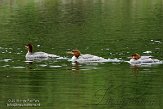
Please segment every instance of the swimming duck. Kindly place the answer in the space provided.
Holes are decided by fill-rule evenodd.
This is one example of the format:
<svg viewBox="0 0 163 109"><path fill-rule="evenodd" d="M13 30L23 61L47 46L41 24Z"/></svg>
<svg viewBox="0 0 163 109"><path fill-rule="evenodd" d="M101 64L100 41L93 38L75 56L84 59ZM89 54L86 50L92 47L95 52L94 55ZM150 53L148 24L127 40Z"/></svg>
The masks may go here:
<svg viewBox="0 0 163 109"><path fill-rule="evenodd" d="M95 63L100 62L119 62L119 60L115 59L107 59L93 55L89 54L80 54L82 53L78 50L76 49L74 50L70 51L72 52L66 52L69 54L73 55L73 56L70 61L73 62L84 63L86 63L97 62Z"/></svg>
<svg viewBox="0 0 163 109"><path fill-rule="evenodd" d="M25 57L26 57L27 60L42 59L54 58L58 58L59 56L53 54L49 54L44 52L33 52L33 48L32 44L28 44L24 47L26 47L28 51Z"/></svg>
<svg viewBox="0 0 163 109"><path fill-rule="evenodd" d="M131 64L151 64L158 63L161 62L157 59L152 59L153 56L140 56L140 54L136 53L134 54L133 55L132 53L131 58L129 62Z"/></svg>

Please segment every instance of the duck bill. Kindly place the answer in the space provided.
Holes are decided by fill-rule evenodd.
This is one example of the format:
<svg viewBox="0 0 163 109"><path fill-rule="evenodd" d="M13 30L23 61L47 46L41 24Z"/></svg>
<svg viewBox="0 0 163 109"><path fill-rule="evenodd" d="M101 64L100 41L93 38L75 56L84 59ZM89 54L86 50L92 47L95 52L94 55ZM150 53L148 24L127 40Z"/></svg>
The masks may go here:
<svg viewBox="0 0 163 109"><path fill-rule="evenodd" d="M25 45L25 48L28 49L28 46Z"/></svg>
<svg viewBox="0 0 163 109"><path fill-rule="evenodd" d="M132 59L134 57L127 57L128 59Z"/></svg>
<svg viewBox="0 0 163 109"><path fill-rule="evenodd" d="M74 53L70 51L66 53L69 54L73 55Z"/></svg>

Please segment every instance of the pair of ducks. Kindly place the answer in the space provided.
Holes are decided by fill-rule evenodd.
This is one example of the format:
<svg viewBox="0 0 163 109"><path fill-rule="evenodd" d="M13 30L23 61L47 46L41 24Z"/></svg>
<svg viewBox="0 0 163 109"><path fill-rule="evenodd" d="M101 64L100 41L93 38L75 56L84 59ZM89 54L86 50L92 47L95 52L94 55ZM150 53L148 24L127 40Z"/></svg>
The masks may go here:
<svg viewBox="0 0 163 109"><path fill-rule="evenodd" d="M107 59L93 55L87 54L80 54L82 53L78 50L73 50L70 52L66 52L69 54L73 55L73 56L70 61L73 62L77 62L81 63L84 62L82 63L87 62L114 62ZM28 44L25 46L28 50L28 51L26 55L26 59L29 60L31 60L43 58L59 58L59 56L53 54L49 54L44 52L33 52L33 48L32 44ZM152 59L151 56L140 56L140 55L136 53L134 54L130 57L130 61L127 61L131 64L135 64L148 63L152 63L160 61L157 59Z"/></svg>
<svg viewBox="0 0 163 109"><path fill-rule="evenodd" d="M51 58L63 59L61 57L53 54L49 54L44 52L33 52L33 48L32 44L28 44L24 47L26 47L28 51L26 55L26 57L25 55L27 61L37 60L42 59L40 60L45 60ZM69 54L73 55L73 56L70 61L75 62L79 62L80 60L80 63L87 61L88 62L96 62L100 61L104 62L105 60L104 58L88 54L82 55L81 54L79 50L74 50L70 52L67 52L67 54Z"/></svg>

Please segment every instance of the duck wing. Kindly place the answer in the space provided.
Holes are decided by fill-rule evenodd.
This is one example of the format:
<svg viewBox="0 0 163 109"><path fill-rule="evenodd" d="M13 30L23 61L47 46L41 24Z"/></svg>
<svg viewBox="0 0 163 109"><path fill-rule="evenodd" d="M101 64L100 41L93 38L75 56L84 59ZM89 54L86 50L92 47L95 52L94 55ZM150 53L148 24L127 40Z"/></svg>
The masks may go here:
<svg viewBox="0 0 163 109"><path fill-rule="evenodd" d="M154 56L141 56L141 60L152 58Z"/></svg>
<svg viewBox="0 0 163 109"><path fill-rule="evenodd" d="M106 60L104 58L93 55L89 54L83 54L85 55L81 55L79 58L79 60L90 62L100 62Z"/></svg>
<svg viewBox="0 0 163 109"><path fill-rule="evenodd" d="M52 54L48 54L48 58L59 58L60 56Z"/></svg>
<svg viewBox="0 0 163 109"><path fill-rule="evenodd" d="M48 56L48 54L44 52L35 52L30 56L37 58L47 58Z"/></svg>

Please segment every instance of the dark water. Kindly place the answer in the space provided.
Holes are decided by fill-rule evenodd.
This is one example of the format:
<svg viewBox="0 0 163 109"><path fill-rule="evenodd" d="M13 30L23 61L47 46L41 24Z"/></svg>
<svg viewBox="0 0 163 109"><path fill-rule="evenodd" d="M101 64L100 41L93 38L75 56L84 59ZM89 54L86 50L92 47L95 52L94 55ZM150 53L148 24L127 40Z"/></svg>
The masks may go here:
<svg viewBox="0 0 163 109"><path fill-rule="evenodd" d="M30 42L35 46L34 51L43 51L59 55L65 57L70 58L65 52L77 48L83 53L87 53L92 54L106 58L115 58L122 59L127 61L129 56L133 53L137 52L143 55L151 55L162 61L163 59L163 0L78 0L0 0L0 85L0 108L4 109L13 108L20 108L27 109L31 108L46 109L163 109L163 89L162 85L163 71L163 65L157 65L138 67L133 67L126 63L112 63L88 64L73 65L66 60L53 60L37 62L30 64L24 62L26 52L24 45ZM17 106L9 106L10 102L12 104L37 104L37 106L25 106L21 107Z"/></svg>

